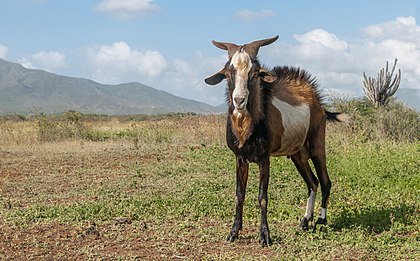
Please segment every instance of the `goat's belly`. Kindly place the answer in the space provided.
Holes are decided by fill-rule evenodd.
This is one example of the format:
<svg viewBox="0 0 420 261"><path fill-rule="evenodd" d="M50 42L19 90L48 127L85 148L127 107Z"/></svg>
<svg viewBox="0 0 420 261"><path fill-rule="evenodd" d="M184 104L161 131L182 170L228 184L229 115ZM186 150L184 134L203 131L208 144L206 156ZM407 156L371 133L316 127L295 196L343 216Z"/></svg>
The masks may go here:
<svg viewBox="0 0 420 261"><path fill-rule="evenodd" d="M309 128L310 122L310 107L306 104L302 104L297 106L293 106L287 103L276 98L273 98L272 103L281 114L281 122L283 126L283 132L281 136L277 147L273 148L272 155L275 156L284 156L291 155L299 151L304 144L306 139ZM273 130L274 132L277 130Z"/></svg>
<svg viewBox="0 0 420 261"><path fill-rule="evenodd" d="M298 141L294 142L282 142L281 146L279 149L275 149L271 154L273 156L287 156L292 155L300 151L303 145L304 141Z"/></svg>

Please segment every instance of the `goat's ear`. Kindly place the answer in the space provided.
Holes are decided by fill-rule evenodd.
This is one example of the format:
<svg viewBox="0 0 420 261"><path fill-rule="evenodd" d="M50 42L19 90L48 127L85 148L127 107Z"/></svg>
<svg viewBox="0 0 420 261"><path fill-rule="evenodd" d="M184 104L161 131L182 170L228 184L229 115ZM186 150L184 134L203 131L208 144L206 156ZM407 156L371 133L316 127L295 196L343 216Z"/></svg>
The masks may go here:
<svg viewBox="0 0 420 261"><path fill-rule="evenodd" d="M272 83L277 80L277 76L263 69L260 69L258 76L261 77L264 82L268 83Z"/></svg>
<svg viewBox="0 0 420 261"><path fill-rule="evenodd" d="M205 79L205 82L210 85L215 85L219 83L226 78L225 74L225 70L223 69L221 70L215 74Z"/></svg>

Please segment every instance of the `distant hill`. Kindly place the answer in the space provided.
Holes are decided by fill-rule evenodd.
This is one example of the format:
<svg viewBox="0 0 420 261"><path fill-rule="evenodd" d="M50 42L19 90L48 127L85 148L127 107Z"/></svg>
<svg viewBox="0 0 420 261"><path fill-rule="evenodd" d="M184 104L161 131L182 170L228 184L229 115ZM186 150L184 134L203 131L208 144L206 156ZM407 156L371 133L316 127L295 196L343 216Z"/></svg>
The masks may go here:
<svg viewBox="0 0 420 261"><path fill-rule="evenodd" d="M69 110L73 110L85 113L116 115L129 114L156 114L174 112L217 113L224 113L228 107L224 104L216 107L200 102L179 97L139 83L127 83L116 85L105 85L86 79L63 76L40 70L28 69L19 64L10 62L0 59L0 114L15 113L21 114L38 113L59 113ZM420 90L400 88L395 96L407 106L420 111Z"/></svg>
<svg viewBox="0 0 420 261"><path fill-rule="evenodd" d="M110 115L133 114L154 114L174 112L219 113L226 111L220 107L214 107L208 104L175 96L169 93L138 83L128 83L116 85L105 85L86 79L62 76L40 70L28 69L19 64L10 62L0 59L0 114L13 113L25 114L32 113L59 113L68 110L75 110L84 113L106 114Z"/></svg>

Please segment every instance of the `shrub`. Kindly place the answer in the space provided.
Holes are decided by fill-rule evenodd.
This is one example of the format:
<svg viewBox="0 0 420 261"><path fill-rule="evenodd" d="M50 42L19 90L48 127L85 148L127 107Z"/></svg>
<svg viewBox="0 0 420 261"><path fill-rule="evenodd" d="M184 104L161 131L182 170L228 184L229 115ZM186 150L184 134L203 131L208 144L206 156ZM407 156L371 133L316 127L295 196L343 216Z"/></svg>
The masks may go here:
<svg viewBox="0 0 420 261"><path fill-rule="evenodd" d="M36 120L38 127L38 140L41 142L48 142L72 138L83 138L88 131L88 128L83 124L81 120L83 116L81 113L73 111L68 111L60 115L49 115L41 114L36 116Z"/></svg>
<svg viewBox="0 0 420 261"><path fill-rule="evenodd" d="M392 100L388 105L377 108L366 98L359 99L333 99L332 106L337 110L349 114L352 118L352 122L349 126L354 134L361 136L366 139L375 141L384 139L402 142L416 142L420 140L420 130L419 125L420 113L412 109L405 107L402 103Z"/></svg>

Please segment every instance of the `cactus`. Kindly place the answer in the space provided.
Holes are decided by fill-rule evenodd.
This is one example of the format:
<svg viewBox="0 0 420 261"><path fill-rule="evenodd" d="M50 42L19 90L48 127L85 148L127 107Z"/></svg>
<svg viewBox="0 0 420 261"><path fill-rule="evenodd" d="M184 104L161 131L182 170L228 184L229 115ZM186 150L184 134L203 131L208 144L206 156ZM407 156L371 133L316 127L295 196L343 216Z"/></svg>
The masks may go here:
<svg viewBox="0 0 420 261"><path fill-rule="evenodd" d="M364 86L363 90L368 99L372 101L375 105L377 107L385 105L390 101L391 96L393 96L397 90L399 86L401 79L401 70L399 69L398 73L393 77L397 62L397 58L396 58L391 72L388 71L388 60L386 63L386 67L381 69L376 79L371 77L366 76L365 72L363 72L364 80L363 82Z"/></svg>

